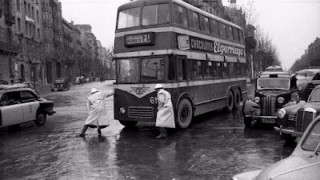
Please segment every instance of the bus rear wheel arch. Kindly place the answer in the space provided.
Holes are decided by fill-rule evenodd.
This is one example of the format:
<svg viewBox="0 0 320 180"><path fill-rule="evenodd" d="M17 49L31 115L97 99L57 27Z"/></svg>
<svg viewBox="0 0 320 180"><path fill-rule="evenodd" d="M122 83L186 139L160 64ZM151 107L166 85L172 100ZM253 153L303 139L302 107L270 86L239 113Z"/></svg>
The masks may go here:
<svg viewBox="0 0 320 180"><path fill-rule="evenodd" d="M193 116L193 112L192 103L186 98L179 100L178 110L177 108L177 110L176 123L178 127L179 128L183 129L188 128L192 121Z"/></svg>
<svg viewBox="0 0 320 180"><path fill-rule="evenodd" d="M232 90L228 90L226 102L226 108L225 106L226 111L231 112L234 110L235 103L234 102L234 92L233 94Z"/></svg>
<svg viewBox="0 0 320 180"><path fill-rule="evenodd" d="M234 92L234 109L239 109L240 108L240 104L242 97L241 99L241 94L239 89L235 89Z"/></svg>

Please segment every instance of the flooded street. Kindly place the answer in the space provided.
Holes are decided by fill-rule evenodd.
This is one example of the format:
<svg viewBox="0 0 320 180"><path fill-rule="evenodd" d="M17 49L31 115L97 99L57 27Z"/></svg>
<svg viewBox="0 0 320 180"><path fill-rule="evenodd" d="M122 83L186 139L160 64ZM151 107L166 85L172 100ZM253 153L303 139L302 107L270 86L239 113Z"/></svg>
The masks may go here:
<svg viewBox="0 0 320 180"><path fill-rule="evenodd" d="M95 82L73 87L68 91L48 93L41 97L54 101L56 114L47 118L47 123L40 128L32 123L21 124L19 129L13 129L6 128L0 129L0 179L130 179L135 180L144 179L148 180L153 179L213 179L220 180L229 179L235 174L243 171L263 168L290 155L295 145L285 145L283 140L270 128L261 128L245 129L240 112L228 113L217 111L196 118L190 128L183 130L169 130L169 137L165 139L154 139L159 130L147 124L138 124L139 128L131 129L125 128L117 121L113 121L113 98L106 98L108 115L111 125L102 130L102 137L99 137L95 129L88 129L86 137L82 138L77 137L81 130L87 115L85 104L91 88L95 87L99 89L112 90L112 82L99 83Z"/></svg>

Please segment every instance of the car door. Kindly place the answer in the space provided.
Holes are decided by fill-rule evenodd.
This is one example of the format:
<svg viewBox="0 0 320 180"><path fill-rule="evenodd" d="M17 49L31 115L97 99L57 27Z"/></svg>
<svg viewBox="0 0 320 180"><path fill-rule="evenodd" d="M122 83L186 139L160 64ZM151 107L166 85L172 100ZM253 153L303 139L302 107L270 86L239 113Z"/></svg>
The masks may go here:
<svg viewBox="0 0 320 180"><path fill-rule="evenodd" d="M0 127L3 127L18 124L24 122L23 115L23 109L21 105L20 96L19 92L6 92L8 93L4 93L0 100L0 108L1 114L0 123Z"/></svg>
<svg viewBox="0 0 320 180"><path fill-rule="evenodd" d="M36 113L39 107L40 106L38 101L36 100L38 99L36 95L33 92L25 90L23 91L21 91L20 94L23 110L24 121L27 122L27 121L31 121L36 119Z"/></svg>

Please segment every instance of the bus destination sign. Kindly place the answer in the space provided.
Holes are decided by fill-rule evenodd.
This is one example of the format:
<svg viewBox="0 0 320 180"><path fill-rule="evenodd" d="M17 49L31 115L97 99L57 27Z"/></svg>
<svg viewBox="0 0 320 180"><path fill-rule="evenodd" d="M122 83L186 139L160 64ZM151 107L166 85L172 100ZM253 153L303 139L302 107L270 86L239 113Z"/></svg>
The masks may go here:
<svg viewBox="0 0 320 180"><path fill-rule="evenodd" d="M125 37L125 46L131 47L132 46L149 45L153 45L154 43L155 37L153 32L149 32L147 33L143 33L127 35Z"/></svg>

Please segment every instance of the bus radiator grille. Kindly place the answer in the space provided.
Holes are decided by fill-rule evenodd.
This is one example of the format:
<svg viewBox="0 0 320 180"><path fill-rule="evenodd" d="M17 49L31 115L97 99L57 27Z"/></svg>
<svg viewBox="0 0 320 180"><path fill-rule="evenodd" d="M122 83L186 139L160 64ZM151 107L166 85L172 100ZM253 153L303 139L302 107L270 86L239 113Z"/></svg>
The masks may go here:
<svg viewBox="0 0 320 180"><path fill-rule="evenodd" d="M154 118L154 108L152 107L142 107L132 106L128 108L128 117L131 118Z"/></svg>

